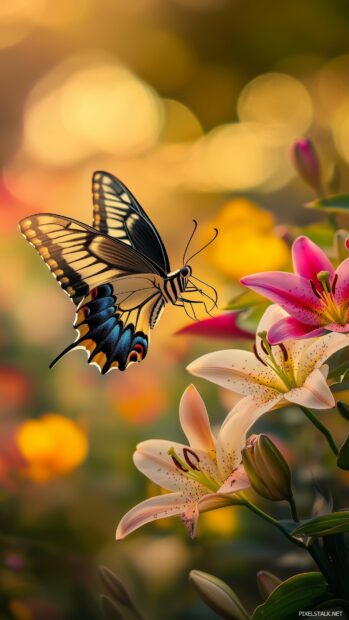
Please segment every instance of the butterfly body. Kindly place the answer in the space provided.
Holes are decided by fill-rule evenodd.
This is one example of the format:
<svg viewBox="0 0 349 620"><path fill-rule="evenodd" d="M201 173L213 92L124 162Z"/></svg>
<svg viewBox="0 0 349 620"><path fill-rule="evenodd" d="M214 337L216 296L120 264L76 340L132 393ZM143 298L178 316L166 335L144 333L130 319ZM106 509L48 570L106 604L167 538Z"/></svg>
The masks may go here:
<svg viewBox="0 0 349 620"><path fill-rule="evenodd" d="M104 172L96 172L93 176L94 221L92 227L70 218L52 214L36 214L24 219L20 224L21 232L34 247L77 308L74 326L78 333L77 339L56 358L51 366L67 352L76 348L84 348L88 354L88 362L96 365L103 374L114 368L125 370L131 363L143 361L147 353L149 344L149 333L156 325L167 303L184 306L188 303L204 303L184 298L183 293L197 291L197 286L188 283L193 271L187 263L175 271L171 271L166 250L156 229L129 190L114 176Z"/></svg>

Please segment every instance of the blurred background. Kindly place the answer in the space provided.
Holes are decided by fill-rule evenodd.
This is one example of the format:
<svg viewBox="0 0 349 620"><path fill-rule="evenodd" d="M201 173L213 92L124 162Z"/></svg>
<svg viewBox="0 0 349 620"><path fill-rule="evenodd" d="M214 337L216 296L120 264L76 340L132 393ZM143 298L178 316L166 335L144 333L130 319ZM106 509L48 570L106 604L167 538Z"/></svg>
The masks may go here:
<svg viewBox="0 0 349 620"><path fill-rule="evenodd" d="M311 567L307 558L241 508L227 509L202 515L198 541L189 541L182 525L174 519L149 525L120 543L114 540L115 527L123 514L137 502L157 492L134 468L131 457L137 442L154 436L182 440L177 414L180 395L191 380L184 366L198 355L211 349L250 344L206 341L174 333L189 321L179 308L169 308L154 332L148 358L125 373L113 372L102 378L95 367L89 367L82 351L72 353L51 371L47 365L75 336L72 324L75 310L34 251L19 235L17 223L23 216L40 211L58 213L92 223L91 176L95 169L105 169L120 177L134 193L156 225L166 245L173 269L178 268L194 217L198 219L197 247L211 236L214 225L221 230L215 245L192 261L195 273L218 289L220 311L239 290L239 277L258 270L287 268L290 258L285 223L306 225L320 218L302 205L313 197L295 176L289 157L289 146L295 138L309 134L317 143L326 175L335 161L348 188L349 138L349 8L344 0L293 1L289 3L230 0L65 0L14 0L0 3L0 160L1 254L0 337L2 356L0 368L0 530L1 618L16 620L96 620L101 617L97 602L102 589L97 566L107 565L124 580L148 620L195 620L215 617L203 607L186 578L191 567L213 573L235 587L250 610L259 601L255 578L256 570L268 569L283 577ZM291 464L301 464L296 474L297 497L304 515L309 513L315 495L311 476L328 482L330 474L323 465L326 449L294 410L265 417L259 426L279 440ZM227 395L203 381L196 380L214 422L219 423L232 404ZM337 437L344 437L343 423L332 413L328 423Z"/></svg>

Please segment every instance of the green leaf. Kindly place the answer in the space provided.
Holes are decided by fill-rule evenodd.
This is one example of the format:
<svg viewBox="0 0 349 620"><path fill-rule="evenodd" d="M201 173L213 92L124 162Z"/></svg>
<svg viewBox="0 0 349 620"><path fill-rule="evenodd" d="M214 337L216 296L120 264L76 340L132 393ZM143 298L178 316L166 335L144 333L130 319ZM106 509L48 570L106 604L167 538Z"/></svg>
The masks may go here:
<svg viewBox="0 0 349 620"><path fill-rule="evenodd" d="M337 459L337 463L338 467L344 470L349 471L349 435L346 440L342 446L341 446Z"/></svg>
<svg viewBox="0 0 349 620"><path fill-rule="evenodd" d="M322 574L317 572L309 572L294 576L283 582L271 593L266 602L256 608L252 616L252 620L294 620L297 616L297 611L311 609L315 604L319 604L323 600L327 590L327 584Z"/></svg>
<svg viewBox="0 0 349 620"><path fill-rule="evenodd" d="M347 372L349 369L349 360L346 360L336 367L330 370L328 377L330 379L337 379L340 383L348 379L348 375ZM339 380L342 379L342 381Z"/></svg>
<svg viewBox="0 0 349 620"><path fill-rule="evenodd" d="M317 517L309 520L293 530L292 535L297 537L302 536L324 536L339 533L349 532L349 511L344 511L340 512L335 512Z"/></svg>
<svg viewBox="0 0 349 620"><path fill-rule="evenodd" d="M224 310L244 310L255 307L261 305L268 305L271 303L265 300L265 298L252 291L248 289L244 289L244 290L230 300Z"/></svg>
<svg viewBox="0 0 349 620"><path fill-rule="evenodd" d="M349 194L334 194L329 196L323 197L306 204L306 207L311 208L318 209L327 213L339 214L344 213L349 214Z"/></svg>

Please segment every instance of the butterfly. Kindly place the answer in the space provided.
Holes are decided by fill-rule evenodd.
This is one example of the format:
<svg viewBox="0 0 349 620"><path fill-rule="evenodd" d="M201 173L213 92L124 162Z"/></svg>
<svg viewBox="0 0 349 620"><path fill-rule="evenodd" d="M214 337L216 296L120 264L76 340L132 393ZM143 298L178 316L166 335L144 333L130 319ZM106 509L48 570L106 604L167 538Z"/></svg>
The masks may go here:
<svg viewBox="0 0 349 620"><path fill-rule="evenodd" d="M22 220L19 225L22 233L27 240L38 252L61 286L77 307L74 326L78 334L77 339L62 351L50 365L51 368L63 355L76 348L84 348L88 354L88 362L96 365L103 375L113 369L125 370L133 363L143 361L148 351L150 332L156 325L167 303L183 307L190 318L196 318L194 304L201 304L208 314L217 303L217 294L214 288L194 276L188 262L214 240L218 233L217 228L211 241L186 260L186 254L197 227L196 220L183 257L183 266L172 272L166 250L157 230L136 199L121 181L111 174L103 171L96 171L92 178L93 210L93 227L70 218L46 213L32 215ZM200 283L200 288L195 284L194 280Z"/></svg>

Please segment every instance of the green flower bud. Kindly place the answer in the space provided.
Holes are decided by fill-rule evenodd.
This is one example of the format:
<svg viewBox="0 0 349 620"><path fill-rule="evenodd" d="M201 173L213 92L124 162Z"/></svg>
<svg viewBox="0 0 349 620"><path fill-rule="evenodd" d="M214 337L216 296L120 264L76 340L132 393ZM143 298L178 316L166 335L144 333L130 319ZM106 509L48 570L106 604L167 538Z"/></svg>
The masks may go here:
<svg viewBox="0 0 349 620"><path fill-rule="evenodd" d="M251 436L242 452L242 461L252 487L259 495L273 501L289 500L292 498L291 481L291 474L287 463L278 449L270 439L265 435L262 434L258 436Z"/></svg>
<svg viewBox="0 0 349 620"><path fill-rule="evenodd" d="M341 401L338 401L337 404L337 408L342 417L346 420L349 420L349 405Z"/></svg>
<svg viewBox="0 0 349 620"><path fill-rule="evenodd" d="M250 616L245 609L237 596L229 586L221 580L207 573L193 569L188 576L196 588L202 600L214 611L223 618L230 620L248 620Z"/></svg>

